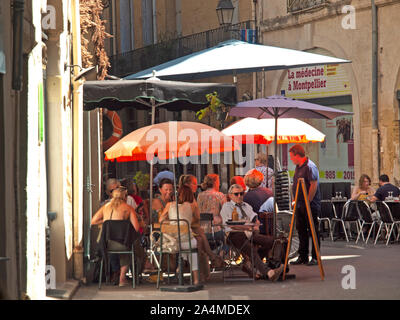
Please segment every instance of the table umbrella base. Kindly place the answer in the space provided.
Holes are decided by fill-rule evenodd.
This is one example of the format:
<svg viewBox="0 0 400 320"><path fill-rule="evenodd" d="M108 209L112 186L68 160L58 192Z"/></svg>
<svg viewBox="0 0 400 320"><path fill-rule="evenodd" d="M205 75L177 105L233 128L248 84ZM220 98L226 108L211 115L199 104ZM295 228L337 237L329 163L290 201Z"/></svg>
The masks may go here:
<svg viewBox="0 0 400 320"><path fill-rule="evenodd" d="M285 276L285 280L296 279L296 275L294 274L286 274ZM278 280L279 281L285 281L282 279L282 275L281 275Z"/></svg>
<svg viewBox="0 0 400 320"><path fill-rule="evenodd" d="M161 287L160 290L160 291L169 292L193 292L198 291L204 289L204 285L200 284L198 285L182 285L165 287Z"/></svg>

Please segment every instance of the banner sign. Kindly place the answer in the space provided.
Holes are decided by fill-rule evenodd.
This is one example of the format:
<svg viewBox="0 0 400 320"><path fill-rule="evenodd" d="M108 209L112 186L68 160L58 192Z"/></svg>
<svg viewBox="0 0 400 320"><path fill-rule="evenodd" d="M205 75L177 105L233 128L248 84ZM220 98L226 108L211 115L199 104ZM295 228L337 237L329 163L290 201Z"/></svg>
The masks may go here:
<svg viewBox="0 0 400 320"><path fill-rule="evenodd" d="M288 69L282 88L285 90L285 95L292 98L301 99L307 99L336 96L351 95L351 89L343 65L326 65L324 66L308 67Z"/></svg>

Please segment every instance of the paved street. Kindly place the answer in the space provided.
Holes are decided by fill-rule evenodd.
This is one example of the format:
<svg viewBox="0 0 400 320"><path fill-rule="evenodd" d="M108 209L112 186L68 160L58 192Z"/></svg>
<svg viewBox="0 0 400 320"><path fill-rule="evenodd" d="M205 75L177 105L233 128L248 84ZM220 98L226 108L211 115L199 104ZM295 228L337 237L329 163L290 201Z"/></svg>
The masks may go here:
<svg viewBox="0 0 400 320"><path fill-rule="evenodd" d="M325 273L325 280L321 281L318 265L311 267L302 265L290 267L290 274L295 274L297 279L274 283L260 280L254 283L248 282L223 283L222 273L214 273L211 281L206 284L203 290L191 293L182 293L162 292L156 289L155 284L144 283L135 289L128 287L121 288L117 287L105 286L98 290L97 284L80 287L74 296L73 300L209 300L293 300L297 299L318 300L386 299L400 299L400 244L393 244L386 246L380 242L375 246L371 244L367 245L361 244L355 245L354 241L347 243L343 241L331 242L329 239L321 242L321 250L323 266ZM347 265L353 266L355 270L355 284L348 280L350 276L348 270L342 273L342 268ZM342 282L348 286L355 285L355 289L343 289Z"/></svg>

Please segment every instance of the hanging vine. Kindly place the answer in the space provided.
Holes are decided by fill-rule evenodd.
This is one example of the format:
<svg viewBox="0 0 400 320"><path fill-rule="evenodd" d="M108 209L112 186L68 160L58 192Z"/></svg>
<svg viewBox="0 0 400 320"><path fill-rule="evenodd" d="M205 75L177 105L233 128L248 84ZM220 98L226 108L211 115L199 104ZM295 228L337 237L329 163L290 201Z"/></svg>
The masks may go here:
<svg viewBox="0 0 400 320"><path fill-rule="evenodd" d="M110 65L109 58L105 50L104 44L104 40L113 36L106 32L105 21L101 18L104 7L102 0L80 0L80 16L82 52L82 62L84 69L93 65L98 65L98 73L97 78L102 81L106 76ZM92 50L89 49L92 44L93 46Z"/></svg>

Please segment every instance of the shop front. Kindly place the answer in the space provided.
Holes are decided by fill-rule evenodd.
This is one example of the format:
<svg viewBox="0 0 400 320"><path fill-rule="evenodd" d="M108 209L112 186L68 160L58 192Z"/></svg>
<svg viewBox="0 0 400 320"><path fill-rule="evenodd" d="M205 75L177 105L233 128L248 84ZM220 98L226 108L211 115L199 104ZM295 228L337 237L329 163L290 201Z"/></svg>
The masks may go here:
<svg viewBox="0 0 400 320"><path fill-rule="evenodd" d="M317 165L319 169L321 187L324 198L330 198L338 192L342 192L342 196L350 197L351 187L355 180L354 169L354 137L353 116L342 116L333 120L303 119L326 135L325 142L305 145L307 154ZM281 94L293 98L307 101L347 111L353 112L350 81L347 76L344 65L329 65L288 69L281 86ZM282 145L282 166L288 169L292 177L294 173L294 167L289 158L288 151L292 145ZM315 49L309 52L320 54L333 55L324 49Z"/></svg>

